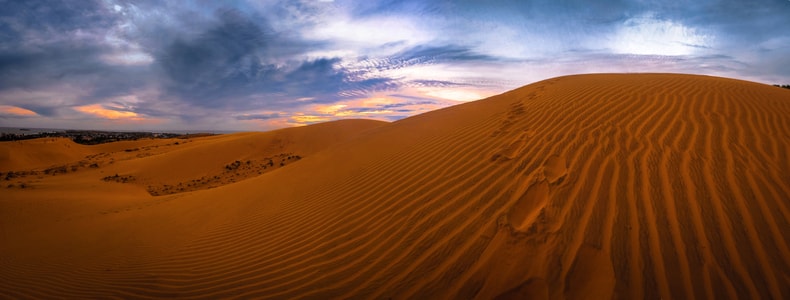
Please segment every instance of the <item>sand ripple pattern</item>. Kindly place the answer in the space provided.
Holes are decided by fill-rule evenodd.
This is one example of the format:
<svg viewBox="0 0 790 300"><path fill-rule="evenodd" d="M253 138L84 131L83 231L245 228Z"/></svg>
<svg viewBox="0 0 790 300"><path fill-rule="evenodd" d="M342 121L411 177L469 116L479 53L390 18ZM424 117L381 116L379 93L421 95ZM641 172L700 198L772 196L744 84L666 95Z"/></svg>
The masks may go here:
<svg viewBox="0 0 790 300"><path fill-rule="evenodd" d="M575 299L604 298L635 299L790 299L790 91L748 82L713 77L667 74L570 75L540 82L495 97L402 120L317 158L307 159L277 175L310 178L299 186L280 186L273 176L258 179L261 191L294 188L275 215L250 209L173 250L132 257L110 257L90 265L23 264L0 257L0 298L100 297L143 298L260 298L283 299L373 298L424 299L454 298ZM333 176L309 177L314 168L337 168ZM260 201L274 201L261 195Z"/></svg>

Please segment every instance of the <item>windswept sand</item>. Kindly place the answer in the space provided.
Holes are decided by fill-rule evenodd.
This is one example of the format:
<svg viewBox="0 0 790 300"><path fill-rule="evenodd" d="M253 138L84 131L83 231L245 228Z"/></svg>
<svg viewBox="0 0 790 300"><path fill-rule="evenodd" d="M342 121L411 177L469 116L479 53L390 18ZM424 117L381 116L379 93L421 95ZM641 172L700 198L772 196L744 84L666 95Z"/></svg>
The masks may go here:
<svg viewBox="0 0 790 300"><path fill-rule="evenodd" d="M789 299L790 291L790 90L725 78L669 74L604 74L560 77L532 84L497 96L420 115L392 123L359 120L341 121L263 133L248 133L180 140L153 140L84 146L53 139L0 144L0 298L161 298L383 298L642 299ZM21 174L3 181L9 171Z"/></svg>

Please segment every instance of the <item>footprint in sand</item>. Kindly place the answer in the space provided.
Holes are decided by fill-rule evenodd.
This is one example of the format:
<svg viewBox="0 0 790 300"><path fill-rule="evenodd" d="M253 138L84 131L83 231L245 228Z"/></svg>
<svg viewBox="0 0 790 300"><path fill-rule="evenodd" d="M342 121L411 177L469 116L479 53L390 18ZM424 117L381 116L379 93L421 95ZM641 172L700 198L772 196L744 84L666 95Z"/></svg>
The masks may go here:
<svg viewBox="0 0 790 300"><path fill-rule="evenodd" d="M524 194L520 197L512 208L509 214L508 219L515 230L525 232L529 229L538 217L540 213L547 203L549 198L549 185L547 181L544 180L539 182L535 183L528 187Z"/></svg>
<svg viewBox="0 0 790 300"><path fill-rule="evenodd" d="M518 154L520 150L523 146L525 142L523 138L520 138L510 143L506 148L501 151L502 157L503 155L507 160L515 158Z"/></svg>
<svg viewBox="0 0 790 300"><path fill-rule="evenodd" d="M517 286L509 290L502 294L498 295L495 299L550 299L549 294L549 287L545 279L541 278L530 278Z"/></svg>
<svg viewBox="0 0 790 300"><path fill-rule="evenodd" d="M544 169L543 173L548 182L552 184L560 181L567 175L568 171L566 159L562 156L555 156L557 155L549 157L544 165Z"/></svg>
<svg viewBox="0 0 790 300"><path fill-rule="evenodd" d="M543 171L544 179L530 185L513 206L509 214L508 219L515 230L526 233L536 220L548 202L549 198L550 185L561 181L568 174L567 161L563 156L554 155L548 158L544 165Z"/></svg>
<svg viewBox="0 0 790 300"><path fill-rule="evenodd" d="M513 159L517 157L521 154L523 148L527 140L535 135L535 132L532 130L525 130L518 138L514 140L506 147L502 148L492 155L491 161L505 161Z"/></svg>
<svg viewBox="0 0 790 300"><path fill-rule="evenodd" d="M582 245L576 254L576 256L565 279L565 296L569 299L612 299L616 281L614 269L609 255L605 252L589 245Z"/></svg>

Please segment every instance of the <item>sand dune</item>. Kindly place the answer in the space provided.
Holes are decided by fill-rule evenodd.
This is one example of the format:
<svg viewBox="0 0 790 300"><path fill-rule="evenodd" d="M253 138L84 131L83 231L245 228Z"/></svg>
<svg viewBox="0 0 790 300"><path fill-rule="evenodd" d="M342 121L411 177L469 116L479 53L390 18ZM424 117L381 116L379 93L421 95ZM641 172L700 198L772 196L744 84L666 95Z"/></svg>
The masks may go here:
<svg viewBox="0 0 790 300"><path fill-rule="evenodd" d="M254 298L543 299L640 298L661 299L790 299L790 90L725 78L670 74L598 74L553 78L493 97L388 123L353 120L276 131L201 138L175 145L175 139L93 149L61 141L0 144L0 172L34 170L86 160L97 164L64 173L28 175L5 182L27 181L26 188L0 186L0 297L7 298L148 298ZM173 185L219 174L224 177L216 183L174 192L151 193L150 185ZM275 156L284 164L261 170Z"/></svg>
<svg viewBox="0 0 790 300"><path fill-rule="evenodd" d="M40 139L12 142L8 142L0 143L0 165L1 171L20 170L34 169L76 161L88 155L94 153L85 146L74 143L70 140L65 138L45 138Z"/></svg>

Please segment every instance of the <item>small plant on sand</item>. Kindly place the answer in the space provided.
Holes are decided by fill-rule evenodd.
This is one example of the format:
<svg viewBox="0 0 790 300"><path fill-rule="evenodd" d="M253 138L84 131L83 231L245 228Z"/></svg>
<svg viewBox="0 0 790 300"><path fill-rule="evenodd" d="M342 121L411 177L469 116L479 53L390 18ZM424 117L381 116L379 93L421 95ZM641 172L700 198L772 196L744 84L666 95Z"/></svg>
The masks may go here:
<svg viewBox="0 0 790 300"><path fill-rule="evenodd" d="M229 171L238 169L241 165L241 162L237 160L237 161L234 162L225 166L225 169Z"/></svg>

